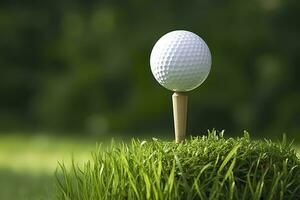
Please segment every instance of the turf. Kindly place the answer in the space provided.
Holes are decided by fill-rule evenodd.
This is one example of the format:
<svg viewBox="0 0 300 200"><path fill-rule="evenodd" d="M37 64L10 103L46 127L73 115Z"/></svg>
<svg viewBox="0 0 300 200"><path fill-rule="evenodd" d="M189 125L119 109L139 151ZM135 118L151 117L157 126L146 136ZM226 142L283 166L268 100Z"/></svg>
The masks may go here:
<svg viewBox="0 0 300 200"><path fill-rule="evenodd" d="M79 167L74 163L69 171L62 163L57 173L57 195L59 199L85 200L90 199L300 199L300 161L291 145L287 143L285 136L281 143L275 143L269 140L252 140L246 131L243 137L237 138L225 138L222 132L213 131L202 137L193 137L180 144L157 140L146 141L132 140L130 144L117 144L113 142L107 149L99 146L93 154L93 160L87 162L83 167Z"/></svg>
<svg viewBox="0 0 300 200"><path fill-rule="evenodd" d="M58 161L63 161L68 169L71 165L72 154L80 166L80 163L88 160L91 158L90 151L95 148L95 139L86 137L82 138L78 137L64 137L53 134L33 133L13 133L0 133L0 200L38 200L55 199L55 178L54 174Z"/></svg>

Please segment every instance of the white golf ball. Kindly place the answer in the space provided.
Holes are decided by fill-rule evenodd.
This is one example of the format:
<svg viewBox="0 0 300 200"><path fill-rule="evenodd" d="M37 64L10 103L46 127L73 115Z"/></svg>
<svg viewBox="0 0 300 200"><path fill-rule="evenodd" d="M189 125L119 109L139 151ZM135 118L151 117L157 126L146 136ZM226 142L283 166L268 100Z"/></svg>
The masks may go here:
<svg viewBox="0 0 300 200"><path fill-rule="evenodd" d="M166 34L159 39L154 46L151 53L150 60L151 70L155 78L161 85L170 90L180 92L189 91L194 89L203 83L207 77L210 71L211 65L211 54L209 49L207 45L202 38L195 34L191 32L182 30L176 30L178 31L173 31Z"/></svg>

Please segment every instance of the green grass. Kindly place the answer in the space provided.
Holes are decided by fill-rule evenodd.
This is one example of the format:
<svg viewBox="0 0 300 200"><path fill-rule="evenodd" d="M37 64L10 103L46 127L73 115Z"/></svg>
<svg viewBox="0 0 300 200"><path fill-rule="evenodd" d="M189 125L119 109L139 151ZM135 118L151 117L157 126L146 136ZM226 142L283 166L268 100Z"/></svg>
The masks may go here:
<svg viewBox="0 0 300 200"><path fill-rule="evenodd" d="M85 162L91 158L90 151L96 147L95 140L89 139L85 140L81 138L72 137L62 137L62 136L42 134L30 135L14 133L4 134L0 134L0 200L15 200L55 199L55 178L54 173L57 167L59 161L65 163L67 167L70 167L72 162L71 158L73 155L78 164Z"/></svg>
<svg viewBox="0 0 300 200"><path fill-rule="evenodd" d="M26 200L55 199L55 179L52 174L31 173L26 171L22 172L21 171L17 172L10 169L0 169L0 200Z"/></svg>
<svg viewBox="0 0 300 200"><path fill-rule="evenodd" d="M75 165L75 161L69 170L63 163L57 173L58 199L86 200L93 199L240 199L300 199L300 161L291 145L287 143L284 136L282 143L275 143L268 140L252 140L246 132L242 138L224 138L222 133L212 132L205 136L191 138L180 144L158 140L146 141L133 140L130 144L121 143L121 144L112 143L110 147L106 148L99 147L93 154L93 159L85 163L84 167Z"/></svg>

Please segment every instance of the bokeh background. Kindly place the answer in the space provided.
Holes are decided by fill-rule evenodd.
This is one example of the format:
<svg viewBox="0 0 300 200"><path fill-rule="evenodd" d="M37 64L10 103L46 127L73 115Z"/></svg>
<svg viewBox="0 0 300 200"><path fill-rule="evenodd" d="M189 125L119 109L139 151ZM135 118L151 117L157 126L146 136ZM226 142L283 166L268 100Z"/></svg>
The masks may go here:
<svg viewBox="0 0 300 200"><path fill-rule="evenodd" d="M232 0L220 1L216 0L188 1L177 0L161 1L156 0L96 1L63 0L25 1L7 0L0 3L0 174L0 199L33 199L52 194L53 171L57 165L57 160L69 159L72 152L79 161L88 160L89 151L94 148L96 142L108 141L111 137L127 140L132 137L173 139L173 128L171 98L172 93L159 85L152 76L149 64L149 58L152 47L161 36L170 31L180 29L189 30L198 34L206 41L212 53L212 70L204 84L189 94L188 132L193 135L200 135L205 133L207 129L225 130L225 136L241 136L244 130L248 130L253 137L270 138L280 138L284 133L297 144L300 140L300 86L298 78L300 74L300 2L296 0L256 0L244 1Z"/></svg>

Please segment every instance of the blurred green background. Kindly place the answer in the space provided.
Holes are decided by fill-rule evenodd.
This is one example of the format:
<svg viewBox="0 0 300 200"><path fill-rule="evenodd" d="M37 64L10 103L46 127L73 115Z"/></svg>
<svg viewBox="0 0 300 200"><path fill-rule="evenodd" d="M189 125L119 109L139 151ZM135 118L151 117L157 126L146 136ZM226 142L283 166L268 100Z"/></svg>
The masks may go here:
<svg viewBox="0 0 300 200"><path fill-rule="evenodd" d="M300 2L296 0L256 0L244 1L232 0L222 1L218 0L186 1L179 0L159 1L142 0L110 1L71 1L67 0L25 1L6 0L0 3L0 166L0 185L4 185L0 190L0 199L19 199L28 195L44 195L40 187L49 188L57 161L65 158L70 159L72 151L80 162L88 158L89 152L95 145L96 141L100 142L112 137L124 139L132 137L148 137L173 138L173 126L171 104L171 93L159 85L152 76L149 64L149 58L152 47L162 35L172 30L181 29L189 30L198 34L206 41L212 53L212 70L204 84L189 94L188 133L195 135L203 134L208 129L226 130L226 136L241 135L243 130L248 130L253 137L280 138L284 132L290 138L294 138L296 143L300 141L300 85L298 81L300 61Z"/></svg>

